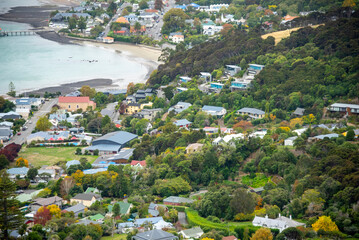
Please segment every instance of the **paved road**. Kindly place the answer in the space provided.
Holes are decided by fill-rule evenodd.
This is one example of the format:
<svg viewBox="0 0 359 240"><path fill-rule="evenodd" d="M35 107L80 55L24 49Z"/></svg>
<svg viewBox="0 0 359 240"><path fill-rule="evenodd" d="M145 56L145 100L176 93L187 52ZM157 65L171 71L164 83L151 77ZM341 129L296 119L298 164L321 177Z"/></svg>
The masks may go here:
<svg viewBox="0 0 359 240"><path fill-rule="evenodd" d="M109 103L106 107L106 108L101 111L101 113L103 116L108 115L111 119L113 123L115 121L118 120L119 112L115 110L115 108L118 103L116 102L114 103Z"/></svg>
<svg viewBox="0 0 359 240"><path fill-rule="evenodd" d="M102 37L107 37L108 34L110 30L111 24L113 22L117 20L117 19L121 14L125 7L130 6L131 6L131 4L127 2L126 2L122 4L120 8L118 8L116 13L113 17L109 22L106 27L104 32L105 32L104 36Z"/></svg>
<svg viewBox="0 0 359 240"><path fill-rule="evenodd" d="M22 144L26 142L26 139L31 133L35 128L37 120L42 116L50 112L52 108L53 105L57 104L58 100L57 98L55 99L51 99L50 101L46 101L41 107L31 118L24 126L28 127L27 128L25 131L21 131L21 135L16 135L6 144L14 143L18 144Z"/></svg>

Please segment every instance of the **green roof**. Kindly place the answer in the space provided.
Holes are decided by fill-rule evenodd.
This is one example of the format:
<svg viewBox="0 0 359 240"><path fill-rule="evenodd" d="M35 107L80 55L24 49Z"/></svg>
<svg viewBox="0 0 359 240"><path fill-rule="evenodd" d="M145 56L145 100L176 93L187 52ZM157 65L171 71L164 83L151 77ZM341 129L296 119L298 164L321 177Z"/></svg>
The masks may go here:
<svg viewBox="0 0 359 240"><path fill-rule="evenodd" d="M121 216L122 214L126 214L128 210L129 209L131 204L129 203L124 202L120 201L122 202L117 202L120 206L120 212ZM108 205L108 208L109 212L112 212L113 208L113 205Z"/></svg>
<svg viewBox="0 0 359 240"><path fill-rule="evenodd" d="M40 193L43 189L39 190L33 192L29 194L23 193L25 194L21 194L17 196L16 195L16 199L22 203L25 202L30 201Z"/></svg>
<svg viewBox="0 0 359 240"><path fill-rule="evenodd" d="M98 190L96 188L92 187L88 187L85 192L86 193L93 193L96 191L94 190Z"/></svg>
<svg viewBox="0 0 359 240"><path fill-rule="evenodd" d="M89 219L93 221L98 221L96 220L104 219L104 216L100 214L95 214L97 215L90 216Z"/></svg>

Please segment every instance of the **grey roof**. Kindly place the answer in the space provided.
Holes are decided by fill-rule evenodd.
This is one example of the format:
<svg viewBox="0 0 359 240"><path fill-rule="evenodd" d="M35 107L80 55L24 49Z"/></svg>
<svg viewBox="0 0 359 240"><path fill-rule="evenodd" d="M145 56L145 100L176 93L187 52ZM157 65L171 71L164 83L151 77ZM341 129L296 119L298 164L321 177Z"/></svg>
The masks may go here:
<svg viewBox="0 0 359 240"><path fill-rule="evenodd" d="M284 140L294 140L298 138L297 136L293 136L291 137L290 137Z"/></svg>
<svg viewBox="0 0 359 240"><path fill-rule="evenodd" d="M314 138L323 140L325 138L337 138L340 136L337 134L333 133L331 134L319 135L314 137Z"/></svg>
<svg viewBox="0 0 359 240"><path fill-rule="evenodd" d="M11 175L26 175L29 169L30 168L24 167L20 167L22 168L11 168L7 170L7 173Z"/></svg>
<svg viewBox="0 0 359 240"><path fill-rule="evenodd" d="M160 230L155 229L153 230L141 233L138 233L136 236L132 237L136 240L165 240L178 239L177 237L170 233Z"/></svg>
<svg viewBox="0 0 359 240"><path fill-rule="evenodd" d="M21 115L15 112L11 111L10 112L4 113L0 113L0 119L12 119L13 117L16 118L21 118Z"/></svg>
<svg viewBox="0 0 359 240"><path fill-rule="evenodd" d="M171 196L162 200L164 201L163 202L179 203L192 203L195 202L191 199L182 197L175 196Z"/></svg>
<svg viewBox="0 0 359 240"><path fill-rule="evenodd" d="M71 160L67 162L66 165L67 168L73 165L80 165L81 164L79 160Z"/></svg>
<svg viewBox="0 0 359 240"><path fill-rule="evenodd" d="M121 146L116 144L95 144L97 145L93 145L86 148L86 150L91 151L97 150L102 151L107 151L116 152L120 150Z"/></svg>
<svg viewBox="0 0 359 240"><path fill-rule="evenodd" d="M135 106L139 107L142 105L139 103L129 103L128 106Z"/></svg>
<svg viewBox="0 0 359 240"><path fill-rule="evenodd" d="M359 105L355 104L339 103L335 103L329 106L333 107L346 108L358 108L359 110Z"/></svg>
<svg viewBox="0 0 359 240"><path fill-rule="evenodd" d="M114 144L121 144L121 145L125 144L138 137L137 135L128 132L122 131L119 131L115 132L109 133L93 141L93 145L101 144L102 141L110 142Z"/></svg>
<svg viewBox="0 0 359 240"><path fill-rule="evenodd" d="M301 116L304 114L305 109L303 108L297 108L293 113L293 114Z"/></svg>
<svg viewBox="0 0 359 240"><path fill-rule="evenodd" d="M66 139L69 137L69 131L65 131L57 132L57 134L51 134L50 132L46 132L40 131L42 132L37 132L32 134L27 137L27 140L31 140L32 138L39 137L44 139L45 140L50 140L51 138L56 140L57 139L61 138Z"/></svg>
<svg viewBox="0 0 359 240"><path fill-rule="evenodd" d="M192 106L192 104L184 102L178 102L177 104L173 106L168 109L168 112L171 112L173 110L177 113L179 113L187 109L191 106Z"/></svg>
<svg viewBox="0 0 359 240"><path fill-rule="evenodd" d="M16 99L15 102L16 105L31 105L39 100L35 98L19 98L21 99Z"/></svg>
<svg viewBox="0 0 359 240"><path fill-rule="evenodd" d="M75 214L80 212L84 211L86 207L81 203L78 204L68 208L64 209L65 210L68 212L74 212Z"/></svg>
<svg viewBox="0 0 359 240"><path fill-rule="evenodd" d="M203 234L204 233L202 229L199 227L194 227L190 229L182 230L182 231L185 235L191 238L197 238L199 234Z"/></svg>
<svg viewBox="0 0 359 240"><path fill-rule="evenodd" d="M110 161L122 159L126 159L129 160L129 159L133 154L134 149L132 148L130 149L121 149L121 151L117 154L114 155L107 159L106 160L106 161Z"/></svg>
<svg viewBox="0 0 359 240"><path fill-rule="evenodd" d="M176 121L173 123L177 126L181 126L191 124L193 123L191 122L186 119L181 119Z"/></svg>
<svg viewBox="0 0 359 240"><path fill-rule="evenodd" d="M241 113L254 114L262 115L266 113L265 112L261 110L254 108L243 108L239 110L238 109L238 113Z"/></svg>
<svg viewBox="0 0 359 240"><path fill-rule="evenodd" d="M155 224L156 223L164 219L161 217L153 217L151 218L142 218L136 219L134 223L136 226L140 226L147 223Z"/></svg>
<svg viewBox="0 0 359 240"><path fill-rule="evenodd" d="M5 121L4 122L0 122L0 126L3 127L10 127L10 129L13 125L13 122L9 122Z"/></svg>
<svg viewBox="0 0 359 240"><path fill-rule="evenodd" d="M215 106L204 105L202 109L204 111L211 111L218 112L223 110L224 109L223 107L219 107Z"/></svg>
<svg viewBox="0 0 359 240"><path fill-rule="evenodd" d="M36 201L32 204L42 205L40 206L46 206L56 203L58 201L62 201L62 198L57 196L52 196L54 197L44 198L40 198L34 200Z"/></svg>
<svg viewBox="0 0 359 240"><path fill-rule="evenodd" d="M12 130L8 127L0 127L0 136L8 137L12 135Z"/></svg>
<svg viewBox="0 0 359 240"><path fill-rule="evenodd" d="M148 209L148 213L154 217L160 216L159 215L159 211L154 209Z"/></svg>
<svg viewBox="0 0 359 240"><path fill-rule="evenodd" d="M131 228L135 227L134 223L132 222L125 222L123 223L118 223L118 228Z"/></svg>
<svg viewBox="0 0 359 240"><path fill-rule="evenodd" d="M100 172L104 172L107 171L107 168L98 168L96 169L88 169L83 171L83 172L85 175L88 174L95 174Z"/></svg>
<svg viewBox="0 0 359 240"><path fill-rule="evenodd" d="M53 18L57 19L62 18L66 18L70 17L75 16L79 18L81 17L88 18L92 18L90 17L92 16L87 13L57 13Z"/></svg>
<svg viewBox="0 0 359 240"><path fill-rule="evenodd" d="M97 199L101 198L100 197L100 195L92 193L80 193L78 194L71 199L74 199L85 200L89 201L92 200L93 196L94 197Z"/></svg>
<svg viewBox="0 0 359 240"><path fill-rule="evenodd" d="M286 223L287 227L293 227L304 226L305 224L306 223L301 223L293 220L284 216L281 216L276 219L282 221Z"/></svg>
<svg viewBox="0 0 359 240"><path fill-rule="evenodd" d="M241 67L240 66L232 65L226 65L226 67L237 69L241 69Z"/></svg>
<svg viewBox="0 0 359 240"><path fill-rule="evenodd" d="M78 220L80 221L74 224L76 225L81 224L85 225L94 224L99 224L99 222L94 221L87 219L80 219L82 220Z"/></svg>

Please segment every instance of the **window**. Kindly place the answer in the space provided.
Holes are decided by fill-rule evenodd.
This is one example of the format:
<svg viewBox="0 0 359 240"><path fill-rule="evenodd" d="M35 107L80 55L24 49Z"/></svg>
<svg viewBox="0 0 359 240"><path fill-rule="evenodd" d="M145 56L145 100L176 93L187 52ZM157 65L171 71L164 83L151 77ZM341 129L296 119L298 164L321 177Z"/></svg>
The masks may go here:
<svg viewBox="0 0 359 240"><path fill-rule="evenodd" d="M77 108L79 108L79 105L77 105Z"/></svg>
<svg viewBox="0 0 359 240"><path fill-rule="evenodd" d="M68 105L69 110L71 107L71 105Z"/></svg>

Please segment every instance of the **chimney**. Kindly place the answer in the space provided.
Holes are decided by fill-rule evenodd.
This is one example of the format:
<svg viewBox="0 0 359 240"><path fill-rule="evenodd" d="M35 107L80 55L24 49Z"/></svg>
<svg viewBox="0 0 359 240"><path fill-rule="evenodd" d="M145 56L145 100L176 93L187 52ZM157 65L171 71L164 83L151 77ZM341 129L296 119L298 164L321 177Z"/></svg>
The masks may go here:
<svg viewBox="0 0 359 240"><path fill-rule="evenodd" d="M268 219L268 215L266 214L265 218Z"/></svg>
<svg viewBox="0 0 359 240"><path fill-rule="evenodd" d="M280 218L281 217L281 213L280 212L278 217Z"/></svg>
<svg viewBox="0 0 359 240"><path fill-rule="evenodd" d="M290 219L292 220L292 215L290 215Z"/></svg>

